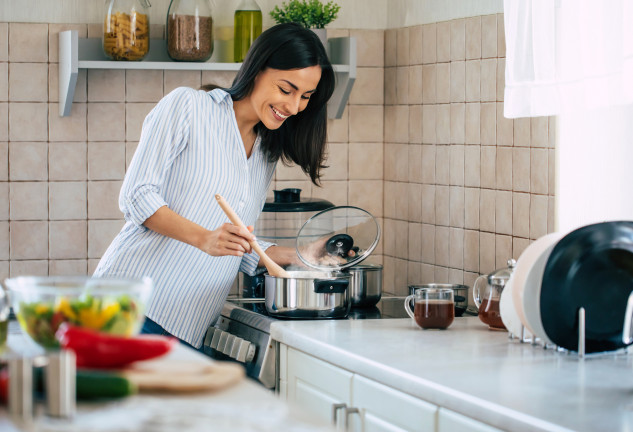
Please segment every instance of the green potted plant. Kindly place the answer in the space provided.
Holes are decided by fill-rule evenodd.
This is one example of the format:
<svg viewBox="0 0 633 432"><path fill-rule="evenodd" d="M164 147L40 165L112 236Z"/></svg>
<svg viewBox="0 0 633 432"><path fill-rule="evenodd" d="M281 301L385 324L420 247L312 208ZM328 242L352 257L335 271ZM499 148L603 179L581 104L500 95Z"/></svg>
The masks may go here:
<svg viewBox="0 0 633 432"><path fill-rule="evenodd" d="M340 6L332 1L325 4L318 0L289 0L291 1L281 3L281 6L275 6L270 13L271 16L277 24L291 22L295 22L300 24L306 28L311 29L318 35L327 49L327 39L325 26L337 18Z"/></svg>

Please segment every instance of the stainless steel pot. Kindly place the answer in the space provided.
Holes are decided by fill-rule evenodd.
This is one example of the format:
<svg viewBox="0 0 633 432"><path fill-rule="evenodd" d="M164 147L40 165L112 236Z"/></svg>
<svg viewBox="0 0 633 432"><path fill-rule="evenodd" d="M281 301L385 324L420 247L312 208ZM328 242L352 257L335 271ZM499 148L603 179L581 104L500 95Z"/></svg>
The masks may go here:
<svg viewBox="0 0 633 432"><path fill-rule="evenodd" d="M383 265L360 264L351 267L344 271L351 275L350 288L349 288L352 307L362 307L362 308L375 306L381 298L382 290Z"/></svg>
<svg viewBox="0 0 633 432"><path fill-rule="evenodd" d="M276 317L296 319L320 319L345 318L348 314L351 307L349 284L351 277L349 273L333 272L301 271L289 271L291 277L285 278L265 275L265 297L266 309L269 315Z"/></svg>

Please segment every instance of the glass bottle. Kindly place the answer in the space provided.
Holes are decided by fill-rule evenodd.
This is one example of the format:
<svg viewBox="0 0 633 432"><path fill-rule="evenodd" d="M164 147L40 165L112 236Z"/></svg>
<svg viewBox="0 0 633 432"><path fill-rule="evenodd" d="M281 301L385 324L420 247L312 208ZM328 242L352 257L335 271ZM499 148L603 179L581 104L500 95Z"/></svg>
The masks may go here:
<svg viewBox="0 0 633 432"><path fill-rule="evenodd" d="M103 35L103 48L105 55L114 60L142 60L149 51L150 40L149 35L149 18L148 9L151 5L148 0L107 0L105 13Z"/></svg>
<svg viewBox="0 0 633 432"><path fill-rule="evenodd" d="M234 62L243 62L244 59L252 43L262 33L262 15L261 10L254 0L242 0L235 12L234 25Z"/></svg>
<svg viewBox="0 0 633 432"><path fill-rule="evenodd" d="M169 57L177 61L207 61L213 53L213 21L210 6L208 0L171 0L167 17L167 49Z"/></svg>

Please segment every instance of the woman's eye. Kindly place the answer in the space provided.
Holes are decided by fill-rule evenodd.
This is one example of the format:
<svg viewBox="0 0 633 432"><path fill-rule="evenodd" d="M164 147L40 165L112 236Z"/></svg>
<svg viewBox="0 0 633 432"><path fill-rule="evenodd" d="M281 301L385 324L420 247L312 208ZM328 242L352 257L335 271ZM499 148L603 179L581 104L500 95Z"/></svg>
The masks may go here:
<svg viewBox="0 0 633 432"><path fill-rule="evenodd" d="M305 100L309 100L310 99L310 95L302 95L301 98Z"/></svg>
<svg viewBox="0 0 633 432"><path fill-rule="evenodd" d="M290 93L290 91L287 91L280 87L279 90L285 95L289 95Z"/></svg>

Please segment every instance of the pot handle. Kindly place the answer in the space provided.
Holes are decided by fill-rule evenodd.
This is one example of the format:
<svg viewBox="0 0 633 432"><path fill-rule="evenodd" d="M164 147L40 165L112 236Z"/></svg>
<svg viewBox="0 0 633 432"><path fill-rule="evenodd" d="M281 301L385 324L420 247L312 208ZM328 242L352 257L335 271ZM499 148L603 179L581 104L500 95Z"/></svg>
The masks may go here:
<svg viewBox="0 0 633 432"><path fill-rule="evenodd" d="M348 288L349 282L347 279L314 279L314 292L318 294L336 293L340 294L345 293L346 289Z"/></svg>

